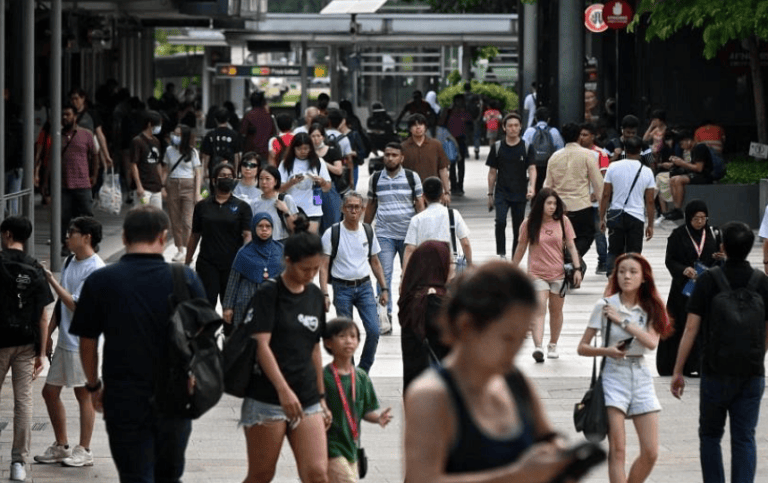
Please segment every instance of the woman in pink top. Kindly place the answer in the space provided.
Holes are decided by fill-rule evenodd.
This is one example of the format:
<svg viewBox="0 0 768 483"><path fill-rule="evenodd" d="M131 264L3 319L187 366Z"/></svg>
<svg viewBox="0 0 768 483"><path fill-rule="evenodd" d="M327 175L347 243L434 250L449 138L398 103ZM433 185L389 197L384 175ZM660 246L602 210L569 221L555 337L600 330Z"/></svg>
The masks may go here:
<svg viewBox="0 0 768 483"><path fill-rule="evenodd" d="M513 264L518 265L526 251L530 247L528 258L528 272L539 295L539 312L535 318L532 332L535 348L533 355L536 362L544 362L544 353L542 347L544 332L544 323L547 307L549 308L550 324L550 341L548 345L547 358L558 359L557 344L562 329L564 296L560 295L565 276L563 267L564 263L564 244L567 248L573 260L577 260L574 279L575 287L580 285L582 275L578 265L579 258L574 242L575 234L570 221L564 214L563 202L552 188L542 188L534 198L529 216L520 227L519 243L514 255Z"/></svg>

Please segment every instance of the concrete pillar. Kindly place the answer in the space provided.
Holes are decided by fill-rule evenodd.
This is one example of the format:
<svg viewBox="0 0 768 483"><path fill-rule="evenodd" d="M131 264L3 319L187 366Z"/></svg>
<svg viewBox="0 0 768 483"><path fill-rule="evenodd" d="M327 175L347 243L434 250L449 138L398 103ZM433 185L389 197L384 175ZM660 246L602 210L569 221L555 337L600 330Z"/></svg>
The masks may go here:
<svg viewBox="0 0 768 483"><path fill-rule="evenodd" d="M583 11L583 1L560 2L558 17L558 83L559 101L556 107L560 125L570 122L582 123L584 118L584 110L583 93L584 89L583 76L584 42Z"/></svg>
<svg viewBox="0 0 768 483"><path fill-rule="evenodd" d="M201 75L202 87L202 101L201 108L204 113L208 113L210 105L211 93L211 74L208 68L211 62L211 56L210 47L204 47L203 64Z"/></svg>
<svg viewBox="0 0 768 483"><path fill-rule="evenodd" d="M309 84L307 68L308 70L308 51L307 42L303 41L301 44L300 62L301 66L301 78L300 82L301 86L301 107L300 120L303 120L304 113L308 106L308 100Z"/></svg>
<svg viewBox="0 0 768 483"><path fill-rule="evenodd" d="M51 271L60 272L62 263L59 251L62 245L61 234L61 185L62 181L61 162L61 133L62 101L62 46L60 40L62 36L62 0L52 0L51 7L50 28L51 32L50 83L51 115L50 122L51 128L50 187L52 200L51 205L51 228L50 261Z"/></svg>
<svg viewBox="0 0 768 483"><path fill-rule="evenodd" d="M24 158L23 163L23 177L22 190L29 190L27 194L19 200L23 214L29 218L33 227L33 233L30 238L31 242L27 244L26 249L27 253L34 256L34 166L34 63L35 25L34 18L35 2L24 2L23 18L22 39L24 53L23 62L23 139L24 145L23 154Z"/></svg>
<svg viewBox="0 0 768 483"><path fill-rule="evenodd" d="M146 100L144 95L142 81L142 48L142 32L138 30L135 34L133 45L133 64L134 94L139 97L142 101Z"/></svg>
<svg viewBox="0 0 768 483"><path fill-rule="evenodd" d="M537 34L537 5L525 3L523 7L520 37L520 42L518 48L518 53L520 65L520 84L519 88L521 108L525 97L530 91L531 84L537 80L537 65L538 61L536 44Z"/></svg>
<svg viewBox="0 0 768 483"><path fill-rule="evenodd" d="M338 46L332 44L329 48L330 53L329 58L330 93L331 100L338 102L340 93L339 90L339 76L338 65L339 63Z"/></svg>
<svg viewBox="0 0 768 483"><path fill-rule="evenodd" d="M461 62L461 72L462 80L468 81L472 78L472 74L471 70L472 64L471 49L467 43L462 43L460 52Z"/></svg>
<svg viewBox="0 0 768 483"><path fill-rule="evenodd" d="M5 80L6 44L6 0L0 0L0 93L4 94L6 86ZM0 100L0 172L4 177L5 169L5 134L6 130L5 121L5 112L6 108L4 95ZM3 178L0 182L0 220L4 219L5 213L5 204L4 200L5 192L5 183Z"/></svg>

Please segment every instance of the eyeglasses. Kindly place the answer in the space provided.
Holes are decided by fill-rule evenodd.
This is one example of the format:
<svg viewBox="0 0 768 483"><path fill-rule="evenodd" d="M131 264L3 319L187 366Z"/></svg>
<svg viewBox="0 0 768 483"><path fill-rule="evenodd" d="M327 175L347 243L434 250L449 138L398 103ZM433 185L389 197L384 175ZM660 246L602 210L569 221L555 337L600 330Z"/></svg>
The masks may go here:
<svg viewBox="0 0 768 483"><path fill-rule="evenodd" d="M243 163L242 167L245 168L251 168L249 169L257 168L258 166L258 164L254 163Z"/></svg>
<svg viewBox="0 0 768 483"><path fill-rule="evenodd" d="M695 216L691 218L691 221L706 222L708 219L708 217L706 216Z"/></svg>
<svg viewBox="0 0 768 483"><path fill-rule="evenodd" d="M75 234L82 234L82 232L74 228L71 228L67 230L67 236L71 236Z"/></svg>
<svg viewBox="0 0 768 483"><path fill-rule="evenodd" d="M363 205L346 205L344 208L350 211L361 211L363 207L361 206Z"/></svg>

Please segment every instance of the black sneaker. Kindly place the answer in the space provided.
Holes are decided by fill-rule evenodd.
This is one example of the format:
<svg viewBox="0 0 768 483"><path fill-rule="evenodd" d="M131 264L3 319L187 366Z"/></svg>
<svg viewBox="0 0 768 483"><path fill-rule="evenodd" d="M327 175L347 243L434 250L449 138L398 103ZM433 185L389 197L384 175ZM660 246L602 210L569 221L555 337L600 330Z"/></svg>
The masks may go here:
<svg viewBox="0 0 768 483"><path fill-rule="evenodd" d="M676 208L670 212L665 215L665 218L670 221L680 220L684 218L684 214L683 214L682 210Z"/></svg>
<svg viewBox="0 0 768 483"><path fill-rule="evenodd" d="M605 274L607 271L607 269L605 265L603 264L599 264L596 269L596 274Z"/></svg>
<svg viewBox="0 0 768 483"><path fill-rule="evenodd" d="M536 362L539 363L543 363L544 361L544 353L541 347L536 347L532 355Z"/></svg>

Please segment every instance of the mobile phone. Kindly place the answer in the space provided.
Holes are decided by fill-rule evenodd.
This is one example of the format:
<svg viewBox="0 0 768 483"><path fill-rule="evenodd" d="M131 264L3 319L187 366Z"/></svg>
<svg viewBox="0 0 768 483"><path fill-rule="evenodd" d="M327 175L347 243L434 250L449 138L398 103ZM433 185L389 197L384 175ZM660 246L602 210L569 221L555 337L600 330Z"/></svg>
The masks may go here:
<svg viewBox="0 0 768 483"><path fill-rule="evenodd" d="M617 344L617 348L622 351L626 350L633 341L635 337L631 337L621 341Z"/></svg>
<svg viewBox="0 0 768 483"><path fill-rule="evenodd" d="M604 462L607 456L606 453L598 444L590 442L582 442L573 447L565 450L564 456L575 459L552 483L559 483L565 481L568 477L577 480L586 474L591 468Z"/></svg>

